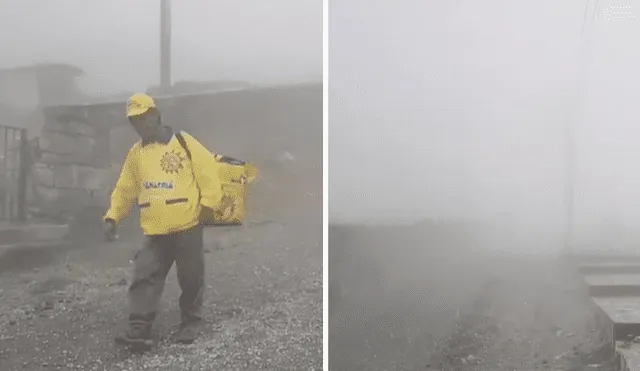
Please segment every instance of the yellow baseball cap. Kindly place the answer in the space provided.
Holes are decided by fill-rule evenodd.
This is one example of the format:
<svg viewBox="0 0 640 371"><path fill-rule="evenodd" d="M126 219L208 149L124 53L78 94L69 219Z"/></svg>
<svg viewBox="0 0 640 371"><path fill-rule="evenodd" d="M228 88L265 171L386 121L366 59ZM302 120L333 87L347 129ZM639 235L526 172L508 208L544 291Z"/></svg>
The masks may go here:
<svg viewBox="0 0 640 371"><path fill-rule="evenodd" d="M156 107L153 98L146 94L140 93L132 95L128 100L127 103L127 108L126 113L127 117L137 116L145 113L151 108Z"/></svg>

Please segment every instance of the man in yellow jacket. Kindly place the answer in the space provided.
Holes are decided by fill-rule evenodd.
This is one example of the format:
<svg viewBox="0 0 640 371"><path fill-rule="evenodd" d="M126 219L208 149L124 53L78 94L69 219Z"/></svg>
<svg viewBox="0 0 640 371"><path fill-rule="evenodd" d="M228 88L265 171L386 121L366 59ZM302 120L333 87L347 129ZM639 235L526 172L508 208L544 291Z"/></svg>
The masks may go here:
<svg viewBox="0 0 640 371"><path fill-rule="evenodd" d="M135 258L134 276L129 289L130 312L128 329L123 335L116 338L117 343L143 349L153 346L150 334L151 327L156 315L167 275L175 261L178 279L182 292L179 301L182 317L180 329L176 336L176 340L183 343L192 343L197 337L202 320L203 291L205 287L204 278L204 258L202 221L209 220L221 201L222 190L218 175L218 164L213 154L192 136L185 132L176 132L161 123L161 116L152 98L145 94L134 94L127 103L127 115L130 122L141 138L130 150L122 166L121 173L111 197L111 206L104 217L105 231L110 239L116 235L116 225L128 215L134 204L139 208L141 228L146 237L146 242Z"/></svg>

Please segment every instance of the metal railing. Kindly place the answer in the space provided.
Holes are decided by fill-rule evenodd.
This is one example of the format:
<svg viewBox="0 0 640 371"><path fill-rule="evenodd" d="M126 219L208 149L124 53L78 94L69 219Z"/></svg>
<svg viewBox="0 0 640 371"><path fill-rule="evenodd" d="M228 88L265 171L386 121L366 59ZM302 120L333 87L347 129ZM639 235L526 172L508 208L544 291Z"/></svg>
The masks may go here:
<svg viewBox="0 0 640 371"><path fill-rule="evenodd" d="M28 143L27 130L22 128L0 125L0 220L21 221L26 219L27 178L29 169Z"/></svg>

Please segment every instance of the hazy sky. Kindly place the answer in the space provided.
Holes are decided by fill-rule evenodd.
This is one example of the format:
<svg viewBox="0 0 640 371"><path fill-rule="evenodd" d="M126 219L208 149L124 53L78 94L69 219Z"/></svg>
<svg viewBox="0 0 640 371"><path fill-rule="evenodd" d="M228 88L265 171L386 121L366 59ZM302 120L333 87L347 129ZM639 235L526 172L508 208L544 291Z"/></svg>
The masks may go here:
<svg viewBox="0 0 640 371"><path fill-rule="evenodd" d="M174 1L173 6L173 81L184 79L240 79L260 83L311 79L322 80L322 0L292 0L246 1L220 0L214 1L198 0ZM26 0L0 0L0 47L4 51L0 57L0 67L9 67L51 60L76 64L85 70L89 78L88 84L113 89L142 89L159 82L159 0L111 1L63 0L57 1Z"/></svg>
<svg viewBox="0 0 640 371"><path fill-rule="evenodd" d="M578 223L622 222L640 227L640 178L637 118L639 113L632 103L638 99L638 50L634 36L639 31L636 20L610 21L603 18L609 6L628 4L602 0L594 32L593 62L589 71L590 93L583 102L574 100L578 91L577 81L583 56L579 52L581 26L584 15L585 0L524 2L504 0L414 1L355 0L330 2L330 217L334 220L389 220L404 217L511 219L527 225L561 223L564 218L565 125L575 111L576 101L583 107L576 130Z"/></svg>

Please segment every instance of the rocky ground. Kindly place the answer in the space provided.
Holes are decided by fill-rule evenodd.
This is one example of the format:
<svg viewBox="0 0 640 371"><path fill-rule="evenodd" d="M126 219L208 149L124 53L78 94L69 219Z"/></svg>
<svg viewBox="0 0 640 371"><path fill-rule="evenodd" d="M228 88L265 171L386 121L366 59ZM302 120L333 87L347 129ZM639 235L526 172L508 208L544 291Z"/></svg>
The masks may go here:
<svg viewBox="0 0 640 371"><path fill-rule="evenodd" d="M189 346L171 344L169 337L179 321L177 302L179 291L174 269L170 272L159 318L155 330L160 346L145 355L133 355L113 344L113 338L124 326L127 313L126 293L132 266L131 260L141 242L136 238L105 244L99 236L81 246L72 246L67 251L52 253L36 252L4 255L0 283L0 370L106 370L322 370L322 260L321 195L306 193L306 201L297 213L289 213L288 218L254 220L245 227L208 229L206 233L208 288L205 307L208 323L201 339Z"/></svg>
<svg viewBox="0 0 640 371"><path fill-rule="evenodd" d="M113 344L113 337L124 328L127 312L126 294L132 267L131 260L142 242L133 237L111 244L103 243L99 221L105 207L75 217L81 222L72 225L73 243L65 250L8 252L0 258L0 370L109 370L322 370L322 119L322 89L320 83L218 95L197 95L164 102L175 109L164 110L166 121L176 129L186 129L213 151L253 162L258 167L259 175L249 192L247 227L210 229L206 232L208 291L205 296L208 325L202 338L193 346L172 345L168 338L180 319L177 304L179 292L174 270L170 272L155 332L160 344L158 348L142 356L132 355ZM111 150L112 160L118 165L137 136L129 127L112 131ZM109 188L115 182L116 170L106 182Z"/></svg>
<svg viewBox="0 0 640 371"><path fill-rule="evenodd" d="M485 370L489 371L534 370L613 370L603 347L606 343L595 325L595 313L577 276L562 261L552 257L521 256L456 247L446 238L433 238L429 233L413 238L394 238L392 230L367 238L356 236L342 228L333 228L330 232L330 316L329 339L331 370Z"/></svg>

